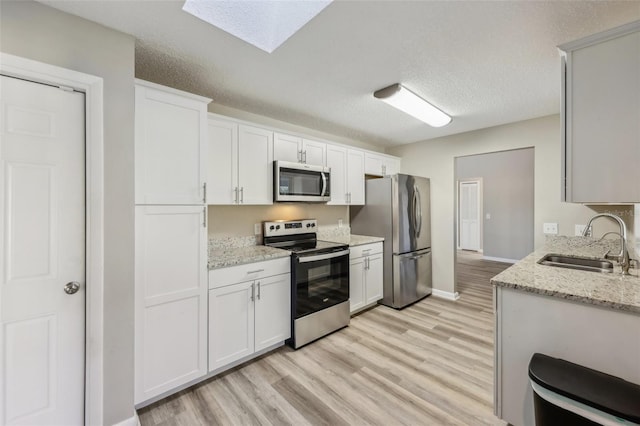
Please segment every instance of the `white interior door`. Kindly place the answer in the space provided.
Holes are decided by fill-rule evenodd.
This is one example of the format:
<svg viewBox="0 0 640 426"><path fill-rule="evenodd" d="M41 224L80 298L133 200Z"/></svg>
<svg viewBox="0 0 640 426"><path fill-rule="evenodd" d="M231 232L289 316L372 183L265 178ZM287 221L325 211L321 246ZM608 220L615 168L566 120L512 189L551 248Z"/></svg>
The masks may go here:
<svg viewBox="0 0 640 426"><path fill-rule="evenodd" d="M77 425L84 423L85 305L85 213L84 94L8 77L0 76L0 180L0 238L1 244L0 267L0 424L50 425L54 424Z"/></svg>
<svg viewBox="0 0 640 426"><path fill-rule="evenodd" d="M480 242L480 185L479 181L468 181L464 182L460 182L459 189L459 243L460 249L477 251L481 249Z"/></svg>

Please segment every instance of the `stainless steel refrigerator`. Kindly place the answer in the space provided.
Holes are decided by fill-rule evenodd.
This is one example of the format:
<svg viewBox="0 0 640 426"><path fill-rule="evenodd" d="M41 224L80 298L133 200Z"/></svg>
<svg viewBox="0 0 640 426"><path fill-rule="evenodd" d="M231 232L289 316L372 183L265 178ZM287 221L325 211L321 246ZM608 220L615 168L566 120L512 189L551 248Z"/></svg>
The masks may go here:
<svg viewBox="0 0 640 426"><path fill-rule="evenodd" d="M430 209L430 181L426 178L401 174L388 177L366 180L366 197L364 206L352 206L350 210L351 233L357 234L384 237L384 294L381 303L394 308L402 308L432 293L432 275Z"/></svg>

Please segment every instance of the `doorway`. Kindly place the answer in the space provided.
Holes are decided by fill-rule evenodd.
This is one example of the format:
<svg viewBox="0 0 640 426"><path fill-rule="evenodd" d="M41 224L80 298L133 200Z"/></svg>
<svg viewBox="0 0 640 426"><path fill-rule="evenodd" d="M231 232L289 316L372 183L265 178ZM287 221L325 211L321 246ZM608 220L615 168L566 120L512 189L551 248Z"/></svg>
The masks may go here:
<svg viewBox="0 0 640 426"><path fill-rule="evenodd" d="M458 249L478 252L482 252L482 223L481 219L482 213L482 178L476 178L474 179L464 179L458 181Z"/></svg>
<svg viewBox="0 0 640 426"><path fill-rule="evenodd" d="M83 265L84 271L84 287L82 281L75 295L71 279L55 286L58 293L75 302L84 291L84 298L81 302L83 314L81 339L87 338L82 344L80 367L81 392L73 411L80 414L78 424L103 424L103 337L104 229L103 207L104 203L103 179L103 78L0 52L0 73L5 77L36 84L43 84L84 98L81 102L82 123L81 164L86 177L79 180L82 188L81 214L84 225L75 228L77 233L66 237L82 241L81 245L85 255L77 253L71 263ZM0 224L3 246L0 258L2 302L0 306L0 320L4 323L0 330L0 340L5 347L0 354L0 365L9 370L7 361L21 363L21 369L11 370L14 375L25 371L24 365L32 361L31 354L23 359L15 359L15 352L9 354L6 338L15 339L15 343L22 344L25 334L17 326L11 331L5 324L5 316L15 306L8 304L4 292L6 278L23 278L16 267L24 257L24 247L18 247L18 230L24 235L37 234L27 224L33 223L33 216L18 217L14 212L32 208L40 223L52 229L78 218L61 216L56 208L60 201L52 196L43 202L42 192L57 190L63 180L46 168L56 165L47 163L41 167L15 167L15 178L10 182L19 186L11 187L5 169L0 190L3 215L11 215L12 223L3 218ZM12 108L12 119L7 120L8 112L2 104L2 126L13 120L12 131L16 133L50 134L57 135L60 127L55 115L36 107L33 112L34 122L27 126L29 109ZM5 376L0 392L0 423L19 422L31 409L34 415L39 408L31 400L25 405L13 405L7 395L9 378ZM36 243L48 242L46 251L29 240L27 247L34 249L25 256L40 256L38 265L49 265L49 275L60 274L68 265L44 261L43 253L52 253L51 237L37 235ZM65 399L50 388L29 388L31 399L36 397L53 407L64 403ZM54 334L63 321L35 315L31 323L23 322L25 326L39 328L40 332ZM59 356L48 362L41 362L40 367L50 374L51 383L67 373ZM54 417L34 417L23 420L31 424L69 423ZM17 193L6 189L20 188L24 183L28 189L37 188L32 197L11 197ZM0 159L4 170L7 166L7 158L14 154L5 150L6 137L3 133ZM53 340L40 347L52 351L65 343ZM48 223L41 218L55 210L58 217ZM46 275L22 264L22 271L31 271L32 275ZM34 369L28 372L33 381L40 372ZM46 401L42 395L48 392L55 400ZM37 184L51 177L49 187ZM24 288L34 285L25 279L22 283ZM7 241L15 245L15 250L9 251ZM14 237L11 241L6 229L13 229L17 232L9 232ZM62 240L64 235L52 233L53 237ZM43 204L50 206L48 211L39 207ZM15 205L12 210L6 210L7 204ZM48 328L37 322L48 322ZM46 359L39 351L40 360ZM25 163L29 162L20 160L18 166ZM66 294L66 288L73 294ZM2 98L5 93L3 83ZM46 99L38 99L38 104Z"/></svg>

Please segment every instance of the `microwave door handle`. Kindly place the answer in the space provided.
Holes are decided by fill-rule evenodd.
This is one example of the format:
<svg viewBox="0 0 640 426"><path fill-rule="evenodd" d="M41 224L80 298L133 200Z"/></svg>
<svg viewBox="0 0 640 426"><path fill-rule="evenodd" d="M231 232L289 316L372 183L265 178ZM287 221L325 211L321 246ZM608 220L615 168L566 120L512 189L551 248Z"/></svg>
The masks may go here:
<svg viewBox="0 0 640 426"><path fill-rule="evenodd" d="M321 172L322 182L322 187L321 196L326 196L327 183L327 179L326 174L327 173Z"/></svg>

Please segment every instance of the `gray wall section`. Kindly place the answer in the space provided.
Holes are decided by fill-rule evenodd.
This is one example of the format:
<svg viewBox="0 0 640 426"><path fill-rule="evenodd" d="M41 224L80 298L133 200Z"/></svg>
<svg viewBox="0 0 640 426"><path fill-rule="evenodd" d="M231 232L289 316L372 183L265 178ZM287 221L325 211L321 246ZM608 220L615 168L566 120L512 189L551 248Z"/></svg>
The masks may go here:
<svg viewBox="0 0 640 426"><path fill-rule="evenodd" d="M483 242L483 252L485 256L519 260L534 250L534 148L512 150L455 158L455 180L481 177L483 182L482 208ZM486 213L491 213L491 219L486 219Z"/></svg>
<svg viewBox="0 0 640 426"><path fill-rule="evenodd" d="M114 424L133 416L133 410L134 262L134 42L132 37L32 1L4 1L0 2L0 51L104 78L104 188L105 192L104 297L104 424Z"/></svg>

